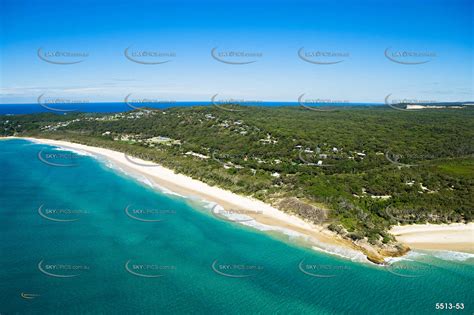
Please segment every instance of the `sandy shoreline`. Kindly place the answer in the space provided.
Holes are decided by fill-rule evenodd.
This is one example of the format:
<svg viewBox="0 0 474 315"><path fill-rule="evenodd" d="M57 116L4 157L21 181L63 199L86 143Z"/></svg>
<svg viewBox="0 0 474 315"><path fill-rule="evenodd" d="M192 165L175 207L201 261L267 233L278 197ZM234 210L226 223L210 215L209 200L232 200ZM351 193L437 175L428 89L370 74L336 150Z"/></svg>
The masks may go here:
<svg viewBox="0 0 474 315"><path fill-rule="evenodd" d="M151 181L157 186L186 197L192 197L218 204L224 209L226 214L233 212L235 216L240 218L244 215L255 220L234 224L242 224L266 231L274 231L282 235L297 236L308 245L318 247L324 250L342 253L352 257L364 255L353 248L349 242L339 238L332 232L320 226L307 222L300 218L283 212L261 201L248 197L242 196L220 188L212 186L184 175L176 173L172 170L149 161L142 160L113 150L57 140L30 138L26 137L17 139L23 139L64 148L83 151L95 156L103 157L133 177L144 177ZM222 209L218 216L223 216Z"/></svg>
<svg viewBox="0 0 474 315"><path fill-rule="evenodd" d="M414 249L443 250L448 250L472 253L474 253L474 223L465 224L461 223L445 224L418 224L392 227L390 231L400 241L408 245Z"/></svg>
<svg viewBox="0 0 474 315"><path fill-rule="evenodd" d="M129 156L117 151L58 140L27 138L20 138L35 142L83 151L96 156L104 157L125 172L135 177L145 177L158 186L187 197L196 197L200 199L218 204L224 208L226 212L233 212L238 216L243 214L255 220L241 223L252 226L261 230L274 231L301 238L308 246L315 246L325 251L337 253L353 259L364 260L364 256L348 241L344 240L323 227L307 222L300 218L283 212L261 201L249 197L241 196L226 190L212 186L184 175L175 173L171 170L154 163ZM399 240L413 248L420 249L447 250L474 253L473 245L474 223L467 225L463 224L443 225L422 225L400 226L394 227L391 231Z"/></svg>

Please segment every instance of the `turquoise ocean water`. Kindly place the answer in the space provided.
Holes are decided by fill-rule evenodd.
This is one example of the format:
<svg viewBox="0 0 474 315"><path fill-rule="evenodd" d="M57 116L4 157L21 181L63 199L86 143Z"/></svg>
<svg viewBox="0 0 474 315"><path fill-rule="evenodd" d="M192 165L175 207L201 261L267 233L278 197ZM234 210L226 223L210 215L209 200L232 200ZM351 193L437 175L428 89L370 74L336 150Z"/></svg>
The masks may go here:
<svg viewBox="0 0 474 315"><path fill-rule="evenodd" d="M263 232L212 216L205 203L156 190L138 179L131 178L100 160L84 155L22 140L0 141L0 314L303 314L428 314L439 313L474 314L474 260L471 256L446 252L415 252L389 268L376 266L326 254L298 244L287 236ZM436 303L464 303L464 309L436 311Z"/></svg>

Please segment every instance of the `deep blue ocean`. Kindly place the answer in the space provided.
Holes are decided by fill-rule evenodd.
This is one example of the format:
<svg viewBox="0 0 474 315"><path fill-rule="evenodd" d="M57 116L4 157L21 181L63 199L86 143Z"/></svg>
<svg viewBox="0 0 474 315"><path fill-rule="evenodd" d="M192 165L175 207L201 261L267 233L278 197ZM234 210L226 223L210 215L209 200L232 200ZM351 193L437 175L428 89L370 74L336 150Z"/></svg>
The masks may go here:
<svg viewBox="0 0 474 315"><path fill-rule="evenodd" d="M46 107L62 110L70 110L72 109L78 112L103 113L116 112L121 112L133 110L134 109L124 102L117 102L115 103L88 103L66 104L58 104L42 106L38 103L30 104L0 104L0 115L29 114L33 113L54 112L62 113L60 111L51 110ZM204 101L202 102L186 102L164 103L149 103L137 105L136 107L140 107L144 106L159 109L163 109L171 107L207 106L213 105L213 103ZM263 102L261 103L256 103L255 106L264 106L268 107L285 106L300 106L300 104L296 102ZM384 104L360 103L331 103L330 106L338 107L345 106L380 106ZM322 103L313 105L328 106L330 105Z"/></svg>
<svg viewBox="0 0 474 315"><path fill-rule="evenodd" d="M15 139L0 141L0 314L357 314L474 314L474 255L449 252L414 252L388 268L319 252L285 234L263 232L237 223L222 220L210 214L209 204L191 197L182 197L154 189L142 179L130 177L101 159L50 146ZM436 303L463 303L463 309L436 311Z"/></svg>

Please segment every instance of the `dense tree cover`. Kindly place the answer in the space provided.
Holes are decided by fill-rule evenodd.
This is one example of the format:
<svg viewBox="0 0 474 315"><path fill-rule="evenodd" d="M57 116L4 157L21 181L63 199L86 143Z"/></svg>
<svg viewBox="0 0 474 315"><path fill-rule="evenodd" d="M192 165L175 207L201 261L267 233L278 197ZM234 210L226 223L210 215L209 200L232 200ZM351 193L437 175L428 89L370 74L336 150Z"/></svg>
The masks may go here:
<svg viewBox="0 0 474 315"><path fill-rule="evenodd" d="M352 240L367 237L370 242L389 242L392 237L385 232L390 225L427 222L472 222L474 210L474 110L468 108L435 110L399 111L386 107L351 107L328 111L318 111L292 107L202 107L173 108L162 111L141 110L120 114L96 114L70 113L66 115L46 114L0 116L3 135L31 135L68 140L122 151L131 155L156 162L197 179L272 203L284 198L295 197L309 204L329 208L330 229L343 230ZM167 137L171 140L151 144L146 140L156 136ZM190 151L210 157L205 159L185 154Z"/></svg>

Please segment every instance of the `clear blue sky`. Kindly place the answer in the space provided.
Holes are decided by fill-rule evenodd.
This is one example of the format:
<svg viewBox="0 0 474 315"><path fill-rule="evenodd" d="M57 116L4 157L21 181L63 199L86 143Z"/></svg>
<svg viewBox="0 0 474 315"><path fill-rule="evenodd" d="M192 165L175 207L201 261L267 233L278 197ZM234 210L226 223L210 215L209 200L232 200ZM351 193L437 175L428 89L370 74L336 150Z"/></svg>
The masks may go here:
<svg viewBox="0 0 474 315"><path fill-rule="evenodd" d="M100 1L0 0L1 39L0 71L1 103L34 103L40 94L80 98L93 102L122 101L126 95L181 101L200 100L207 101L216 94L223 98L247 99L271 101L295 101L303 92L310 99L348 100L352 102L382 102L387 94L392 93L393 97L444 101L473 100L473 0L352 1L341 0L333 1L274 1L153 1L131 0ZM136 63L125 58L124 51L130 45L134 51L144 50L175 53L168 63L152 65ZM37 57L39 47L43 52L54 51L82 52L87 54L82 63L67 65L50 64ZM255 60L255 63L234 65L217 61L210 55L215 46L219 52L242 51L262 54L258 57L234 59L219 55L221 59L243 61ZM340 63L322 65L303 61L298 55L298 50L304 46L303 53L318 51L344 53L343 58L308 56L310 60L320 61L344 60ZM430 57L399 58L404 62L429 61L422 64L403 64L391 61L383 54L388 47L388 53L403 51L432 53Z"/></svg>

